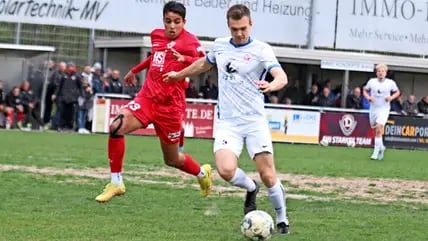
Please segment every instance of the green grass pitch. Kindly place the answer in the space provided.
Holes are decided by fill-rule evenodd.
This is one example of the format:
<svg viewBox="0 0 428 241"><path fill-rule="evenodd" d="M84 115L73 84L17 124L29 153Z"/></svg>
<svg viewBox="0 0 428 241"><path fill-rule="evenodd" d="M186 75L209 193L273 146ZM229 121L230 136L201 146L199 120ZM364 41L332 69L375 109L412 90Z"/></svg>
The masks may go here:
<svg viewBox="0 0 428 241"><path fill-rule="evenodd" d="M0 131L0 221L0 241L31 240L72 240L105 241L109 240L186 241L234 241L244 240L239 230L244 192L215 177L215 187L211 196L203 199L200 195L195 180L163 164L158 139L154 137L128 136L124 168L127 194L104 204L95 203L94 199L109 179L106 151L107 135L86 135L8 131ZM291 235L284 237L275 235L271 240L356 240L390 241L399 240L428 240L428 152L388 149L382 161L368 160L372 150L361 148L322 147L313 145L276 144L275 148L276 165L282 180L288 190L287 208L291 224ZM209 163L213 165L212 140L186 139L185 150L202 163ZM274 215L264 187L258 199L258 207ZM253 165L244 149L240 162L242 168L256 178Z"/></svg>

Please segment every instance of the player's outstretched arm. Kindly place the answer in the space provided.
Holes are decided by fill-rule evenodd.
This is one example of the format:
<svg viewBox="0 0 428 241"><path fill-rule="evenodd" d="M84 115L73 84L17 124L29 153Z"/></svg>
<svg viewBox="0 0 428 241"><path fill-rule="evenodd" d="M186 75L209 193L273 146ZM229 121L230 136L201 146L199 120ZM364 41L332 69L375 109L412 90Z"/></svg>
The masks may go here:
<svg viewBox="0 0 428 241"><path fill-rule="evenodd" d="M201 57L196 61L192 64L179 72L172 71L167 73L163 75L163 81L167 82L171 82L180 80L184 79L193 75L196 75L207 71L211 69L212 65L207 61L205 57Z"/></svg>
<svg viewBox="0 0 428 241"><path fill-rule="evenodd" d="M278 66L279 67L274 67L270 70L270 74L274 77L273 81L269 83L269 82L263 80L259 81L257 81L257 84L260 90L264 93L276 91L282 89L288 82L288 78L286 74L282 68Z"/></svg>
<svg viewBox="0 0 428 241"><path fill-rule="evenodd" d="M151 56L149 56L141 62L133 67L131 69L125 76L124 79L127 84L129 84L133 82L136 74L149 67L151 62Z"/></svg>

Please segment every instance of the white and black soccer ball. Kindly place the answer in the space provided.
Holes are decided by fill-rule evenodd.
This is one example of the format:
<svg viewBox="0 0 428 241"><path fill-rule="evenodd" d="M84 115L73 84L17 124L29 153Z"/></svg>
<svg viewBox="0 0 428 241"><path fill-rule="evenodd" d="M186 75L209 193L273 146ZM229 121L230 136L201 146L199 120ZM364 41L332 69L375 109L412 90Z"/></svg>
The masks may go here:
<svg viewBox="0 0 428 241"><path fill-rule="evenodd" d="M241 231L244 237L248 239L248 240L257 241L269 240L271 238L274 231L274 223L272 217L267 213L263 211L259 210L255 210L250 212L245 215L241 222Z"/></svg>

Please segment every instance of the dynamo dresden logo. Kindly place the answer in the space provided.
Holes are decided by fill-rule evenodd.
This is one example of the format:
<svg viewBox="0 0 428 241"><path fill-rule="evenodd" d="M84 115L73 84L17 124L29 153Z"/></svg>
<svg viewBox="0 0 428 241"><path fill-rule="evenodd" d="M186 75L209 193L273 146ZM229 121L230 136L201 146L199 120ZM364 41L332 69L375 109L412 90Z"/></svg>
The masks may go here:
<svg viewBox="0 0 428 241"><path fill-rule="evenodd" d="M354 117L355 116L348 114L346 114L342 116L341 120L339 120L339 124L340 128L345 136L349 136L354 130L357 124L357 122Z"/></svg>

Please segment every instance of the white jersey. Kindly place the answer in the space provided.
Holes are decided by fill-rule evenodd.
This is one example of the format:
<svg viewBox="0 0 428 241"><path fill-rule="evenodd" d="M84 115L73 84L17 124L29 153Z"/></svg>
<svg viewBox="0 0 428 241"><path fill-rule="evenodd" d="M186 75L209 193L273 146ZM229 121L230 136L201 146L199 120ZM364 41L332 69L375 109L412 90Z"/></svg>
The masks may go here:
<svg viewBox="0 0 428 241"><path fill-rule="evenodd" d="M367 84L364 88L369 91L369 95L373 97L374 101L370 104L370 110L387 110L389 113L390 107L390 102L385 101L386 97L391 95L391 92L395 92L398 91L398 88L395 81L391 79L386 78L380 82L378 78L371 78L367 83Z"/></svg>
<svg viewBox="0 0 428 241"><path fill-rule="evenodd" d="M252 39L247 43L242 45L236 45L232 43L230 37L216 39L213 48L207 55L207 61L211 64L216 65L218 70L218 85L219 89L218 102L218 118L223 119L232 118L247 115L255 115L264 116L264 95L259 90L256 84L256 80L263 80L267 72L273 67L280 66L278 61L274 54L273 49L266 43Z"/></svg>

